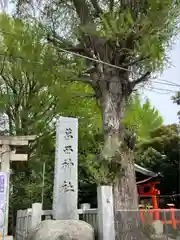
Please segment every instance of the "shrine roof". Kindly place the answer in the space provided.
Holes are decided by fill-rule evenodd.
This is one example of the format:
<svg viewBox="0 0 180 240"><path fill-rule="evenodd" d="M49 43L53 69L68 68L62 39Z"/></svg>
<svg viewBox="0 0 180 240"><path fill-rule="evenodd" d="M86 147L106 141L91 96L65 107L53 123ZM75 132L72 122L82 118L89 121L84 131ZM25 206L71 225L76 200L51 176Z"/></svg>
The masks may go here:
<svg viewBox="0 0 180 240"><path fill-rule="evenodd" d="M147 169L140 166L136 164L135 165L135 171L142 174L146 176L153 176L151 177L155 176L154 177L158 175L158 173L156 173Z"/></svg>

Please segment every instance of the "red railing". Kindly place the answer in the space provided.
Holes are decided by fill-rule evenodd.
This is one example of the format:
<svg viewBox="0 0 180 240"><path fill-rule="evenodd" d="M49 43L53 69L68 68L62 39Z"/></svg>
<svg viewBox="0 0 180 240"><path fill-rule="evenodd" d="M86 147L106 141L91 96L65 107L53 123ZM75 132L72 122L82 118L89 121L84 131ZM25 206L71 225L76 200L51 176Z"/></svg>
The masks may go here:
<svg viewBox="0 0 180 240"><path fill-rule="evenodd" d="M180 224L180 209L170 208L172 209L140 209L140 218L142 223L144 224L145 220L145 214L149 215L152 220L152 223L157 220L159 220L164 224L170 224L175 229L177 228L177 224ZM178 212L178 217L175 216L175 213ZM169 213L169 220L167 217L167 213ZM162 217L161 215L160 217L160 213L163 213ZM156 217L159 216L159 218Z"/></svg>

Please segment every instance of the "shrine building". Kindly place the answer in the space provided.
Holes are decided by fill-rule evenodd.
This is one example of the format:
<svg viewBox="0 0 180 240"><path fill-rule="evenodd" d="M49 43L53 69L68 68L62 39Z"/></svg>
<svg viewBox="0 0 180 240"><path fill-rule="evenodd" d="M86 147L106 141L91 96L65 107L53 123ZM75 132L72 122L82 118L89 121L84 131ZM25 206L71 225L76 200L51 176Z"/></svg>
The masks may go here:
<svg viewBox="0 0 180 240"><path fill-rule="evenodd" d="M158 203L157 196L160 195L160 191L158 190L158 186L160 183L160 178L163 176L159 173L156 173L151 171L136 164L135 163L136 178L137 188L139 199L139 207L143 207L141 208L148 207L153 209L157 209L159 208ZM159 218L158 214L157 212L157 216L155 216L156 219Z"/></svg>

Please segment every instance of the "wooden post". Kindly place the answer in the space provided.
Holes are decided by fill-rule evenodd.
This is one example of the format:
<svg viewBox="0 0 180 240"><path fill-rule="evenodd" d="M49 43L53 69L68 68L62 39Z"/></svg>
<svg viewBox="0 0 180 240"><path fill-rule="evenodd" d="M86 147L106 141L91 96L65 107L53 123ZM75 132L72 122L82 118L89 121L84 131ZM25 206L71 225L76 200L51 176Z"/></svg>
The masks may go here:
<svg viewBox="0 0 180 240"><path fill-rule="evenodd" d="M170 214L172 223L172 227L175 229L176 229L176 225L175 212L175 208L171 207L173 208L170 208Z"/></svg>
<svg viewBox="0 0 180 240"><path fill-rule="evenodd" d="M167 223L166 214L167 212L165 208L162 212L163 213L163 217L165 232L166 240L170 239L168 237L169 234L168 233L168 228Z"/></svg>
<svg viewBox="0 0 180 240"><path fill-rule="evenodd" d="M99 240L115 240L115 239L114 217L113 200L112 187L110 186L99 186L97 190L98 204L98 228Z"/></svg>
<svg viewBox="0 0 180 240"><path fill-rule="evenodd" d="M41 221L42 211L42 203L33 203L32 206L32 214L31 225L31 229L32 229L34 230L38 225Z"/></svg>
<svg viewBox="0 0 180 240"><path fill-rule="evenodd" d="M141 222L143 225L145 220L144 217L144 210L143 209L139 209L140 217Z"/></svg>
<svg viewBox="0 0 180 240"><path fill-rule="evenodd" d="M56 129L56 152L55 161L54 182L53 205L54 219L61 220L78 219L78 210L77 206L78 202L77 203L78 197L78 162L77 158L78 150L78 120L75 118L60 117L57 122Z"/></svg>
<svg viewBox="0 0 180 240"><path fill-rule="evenodd" d="M159 220L160 218L159 210L158 206L157 199L156 195L153 195L152 198L152 203L154 211L154 220Z"/></svg>
<svg viewBox="0 0 180 240"><path fill-rule="evenodd" d="M80 205L80 208L83 210L91 209L91 205L88 203L84 203Z"/></svg>

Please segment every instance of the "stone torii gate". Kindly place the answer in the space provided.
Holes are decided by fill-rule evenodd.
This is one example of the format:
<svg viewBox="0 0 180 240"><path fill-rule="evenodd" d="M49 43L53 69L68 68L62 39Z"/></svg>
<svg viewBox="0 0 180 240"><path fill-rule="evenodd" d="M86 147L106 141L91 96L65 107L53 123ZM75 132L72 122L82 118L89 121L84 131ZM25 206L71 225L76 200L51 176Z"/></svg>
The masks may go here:
<svg viewBox="0 0 180 240"><path fill-rule="evenodd" d="M0 154L1 168L1 172L7 172L8 174L6 194L7 197L6 202L6 220L4 228L4 233L6 237L8 233L8 224L9 204L9 186L10 166L10 162L13 161L27 161L28 159L28 155L27 153L29 141L31 141L35 140L36 136L32 135L34 136L0 136Z"/></svg>

